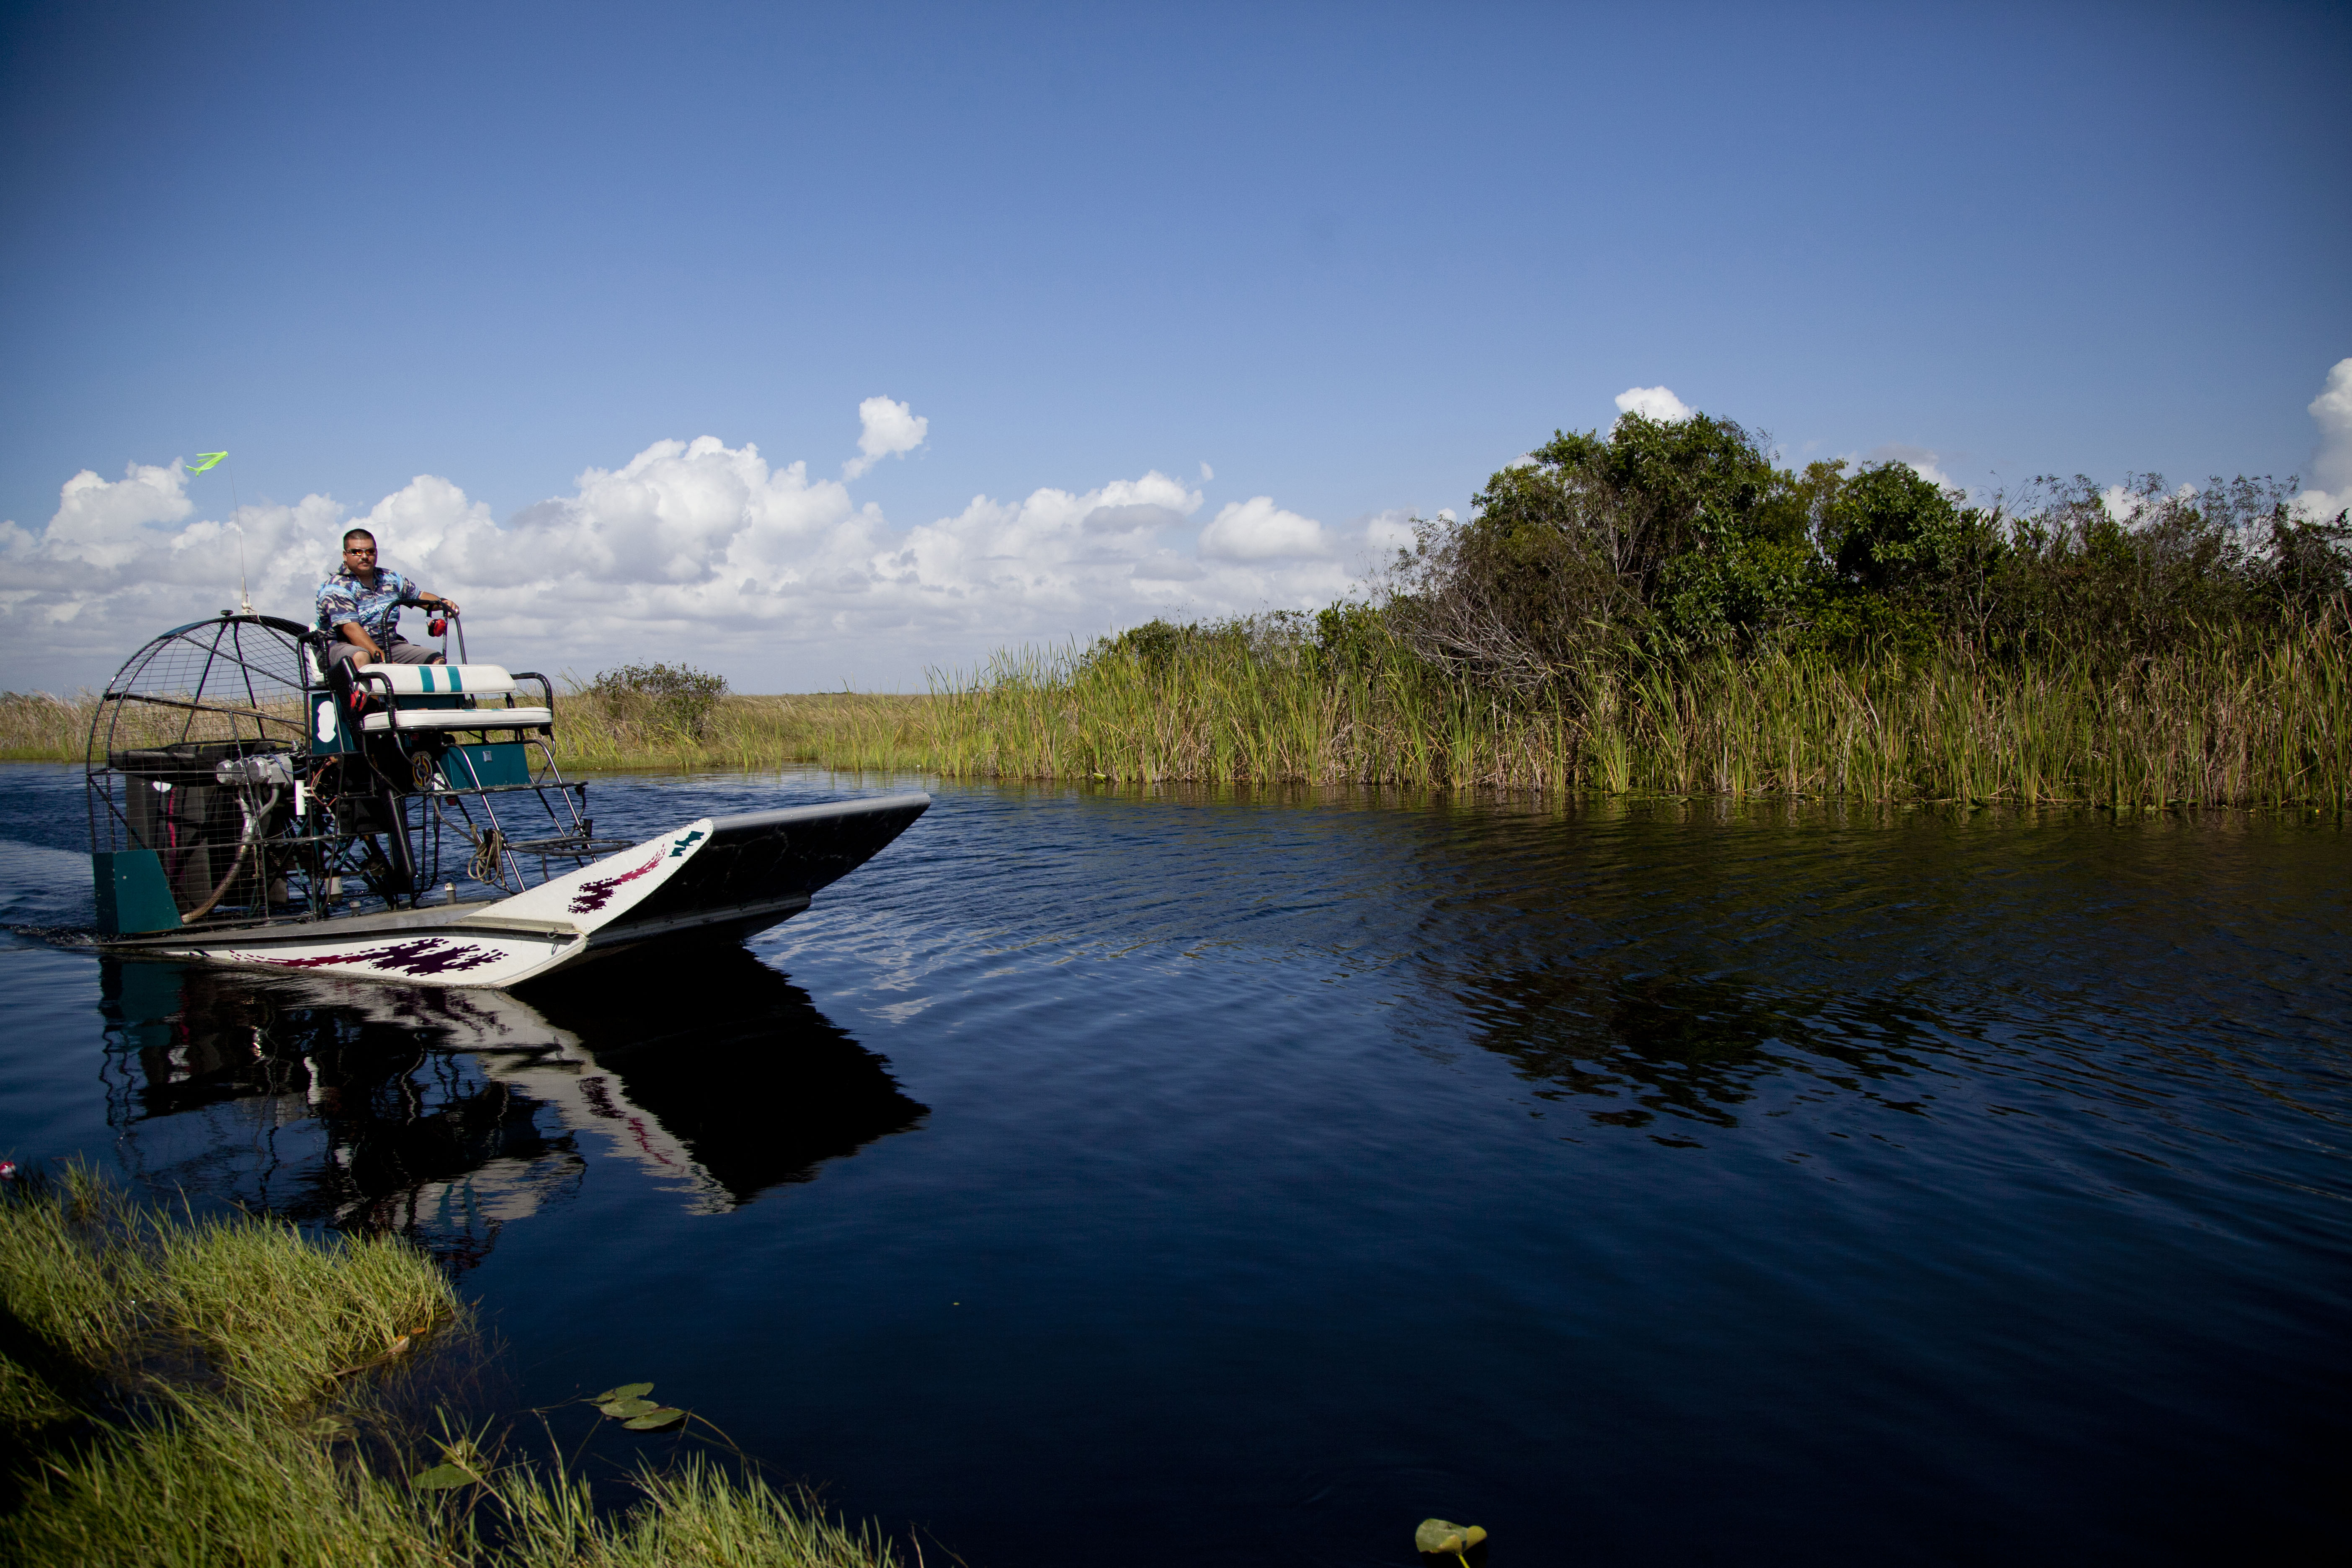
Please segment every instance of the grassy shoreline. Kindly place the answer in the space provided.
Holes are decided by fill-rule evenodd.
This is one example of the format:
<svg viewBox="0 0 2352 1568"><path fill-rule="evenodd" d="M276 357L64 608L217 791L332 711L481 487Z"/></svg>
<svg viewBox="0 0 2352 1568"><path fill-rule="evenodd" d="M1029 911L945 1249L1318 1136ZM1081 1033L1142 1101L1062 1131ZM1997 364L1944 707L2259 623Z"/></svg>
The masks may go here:
<svg viewBox="0 0 2352 1568"><path fill-rule="evenodd" d="M402 1376L430 1384L435 1350L469 1338L471 1316L436 1264L396 1238L313 1237L265 1216L207 1218L146 1208L77 1166L52 1181L16 1175L0 1185L0 1561L89 1564L361 1564L394 1568L647 1568L659 1564L774 1563L785 1568L891 1568L895 1551L871 1529L853 1531L752 1476L738 1477L695 1454L667 1467L642 1460L627 1479L640 1500L626 1510L600 1510L578 1468L506 1458L489 1431L465 1431L443 1415L435 1432L383 1395Z"/></svg>
<svg viewBox="0 0 2352 1568"><path fill-rule="evenodd" d="M1299 634L1212 637L1171 650L1118 643L1003 653L968 677L938 679L927 695L722 696L690 731L589 691L561 700L555 755L567 772L765 770L801 763L848 772L924 773L950 778L1213 784L1357 784L1428 788L1927 803L2344 809L2352 804L2352 643L2330 621L2260 641L2220 636L2117 668L2084 658L1990 664L1953 647L1857 658L1783 650L1661 665L1593 663L1529 703L1444 674L1388 637L1358 639L1339 655ZM93 699L0 696L0 759L80 762Z"/></svg>
<svg viewBox="0 0 2352 1568"><path fill-rule="evenodd" d="M950 776L1091 777L1119 781L1354 783L1515 791L2112 806L2341 807L2352 803L2352 662L2340 637L2318 632L2259 648L2215 645L2108 675L2087 664L2053 660L1999 669L1948 651L1933 658L1841 660L1802 652L1711 658L1675 668L1594 664L1538 702L1517 701L1435 671L1392 643L1377 642L1337 661L1310 643L1211 645L1162 658L1112 644L1079 657L1012 658L933 699L931 767Z"/></svg>

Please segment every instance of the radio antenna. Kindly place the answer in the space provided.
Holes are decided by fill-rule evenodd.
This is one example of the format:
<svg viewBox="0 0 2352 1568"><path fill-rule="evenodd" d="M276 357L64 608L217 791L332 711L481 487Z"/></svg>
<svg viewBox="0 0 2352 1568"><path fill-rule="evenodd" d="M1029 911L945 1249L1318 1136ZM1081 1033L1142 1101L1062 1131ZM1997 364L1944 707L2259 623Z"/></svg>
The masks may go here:
<svg viewBox="0 0 2352 1568"><path fill-rule="evenodd" d="M248 577L244 542L244 531L236 515L240 509L233 475L229 477L232 489L232 510L228 525L236 532L239 561L239 614L248 616L255 613L249 600ZM190 477L205 472L221 463L229 454L226 451L198 454L195 465L187 470Z"/></svg>
<svg viewBox="0 0 2352 1568"><path fill-rule="evenodd" d="M236 532L239 561L239 614L249 616L255 613L249 599L246 557L244 547L244 531L240 522L232 521L231 525ZM236 501L233 485L233 508Z"/></svg>

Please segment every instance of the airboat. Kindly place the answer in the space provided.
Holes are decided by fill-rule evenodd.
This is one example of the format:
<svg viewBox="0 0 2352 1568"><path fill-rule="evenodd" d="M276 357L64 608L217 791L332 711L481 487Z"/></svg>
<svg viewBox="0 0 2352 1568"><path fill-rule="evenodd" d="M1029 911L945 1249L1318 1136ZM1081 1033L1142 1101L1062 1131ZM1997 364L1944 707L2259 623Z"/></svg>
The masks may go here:
<svg viewBox="0 0 2352 1568"><path fill-rule="evenodd" d="M734 942L806 910L814 894L878 854L929 806L929 795L907 794L699 819L640 842L596 835L585 781L565 781L553 756L556 692L545 675L467 660L462 626L453 617L434 622L446 663L353 667L327 658L326 635L282 617L229 612L159 635L123 665L100 697L90 731L86 763L99 944L111 952L357 977L501 989L650 942Z"/></svg>

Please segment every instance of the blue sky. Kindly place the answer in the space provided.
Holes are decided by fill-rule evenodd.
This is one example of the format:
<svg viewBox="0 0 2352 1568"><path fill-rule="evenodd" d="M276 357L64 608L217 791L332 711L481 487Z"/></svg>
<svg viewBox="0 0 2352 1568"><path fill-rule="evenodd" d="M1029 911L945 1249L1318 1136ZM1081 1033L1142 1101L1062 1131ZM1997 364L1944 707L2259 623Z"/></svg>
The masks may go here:
<svg viewBox="0 0 2352 1568"><path fill-rule="evenodd" d="M502 5L16 6L0 23L0 163L11 220L1 234L0 686L62 688L101 679L149 628L215 608L230 509L294 614L348 521L398 522L385 551L517 643L534 638L586 670L607 652L698 658L748 688L907 687L1001 643L1088 635L1168 608L1213 612L1329 598L1412 513L1463 507L1487 474L1560 427L1607 426L1626 389L1651 386L1770 432L1790 459L1901 450L1969 487L2048 473L2314 473L2314 397L2352 347L2352 11L2326 6L955 6ZM845 479L873 399L889 399L870 467ZM138 475L223 447L232 461L194 479Z"/></svg>

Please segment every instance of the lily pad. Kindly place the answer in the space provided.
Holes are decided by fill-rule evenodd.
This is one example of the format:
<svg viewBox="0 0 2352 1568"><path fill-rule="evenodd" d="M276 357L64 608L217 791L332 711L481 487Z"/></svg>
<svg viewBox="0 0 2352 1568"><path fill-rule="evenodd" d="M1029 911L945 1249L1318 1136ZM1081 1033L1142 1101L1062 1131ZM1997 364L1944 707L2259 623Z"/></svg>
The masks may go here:
<svg viewBox="0 0 2352 1568"><path fill-rule="evenodd" d="M412 1488L421 1490L447 1489L474 1483L478 1478L471 1471L452 1463L442 1463L412 1478Z"/></svg>
<svg viewBox="0 0 2352 1568"><path fill-rule="evenodd" d="M649 1382L623 1384L594 1396L591 1402L600 1405L610 1402L641 1397L651 1391L654 1384Z"/></svg>
<svg viewBox="0 0 2352 1568"><path fill-rule="evenodd" d="M645 1398L629 1397L601 1404L596 1407L607 1417L625 1420L643 1416L660 1407L656 1403Z"/></svg>
<svg viewBox="0 0 2352 1568"><path fill-rule="evenodd" d="M1484 1527L1458 1525L1436 1517L1423 1520L1416 1530L1414 1539L1417 1551L1429 1554L1460 1554L1486 1539L1487 1533Z"/></svg>
<svg viewBox="0 0 2352 1568"><path fill-rule="evenodd" d="M687 1411L675 1407L657 1407L625 1422L626 1429L643 1431L657 1430L677 1424L685 1418Z"/></svg>

